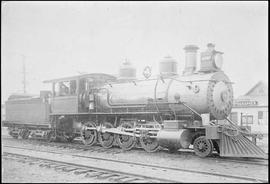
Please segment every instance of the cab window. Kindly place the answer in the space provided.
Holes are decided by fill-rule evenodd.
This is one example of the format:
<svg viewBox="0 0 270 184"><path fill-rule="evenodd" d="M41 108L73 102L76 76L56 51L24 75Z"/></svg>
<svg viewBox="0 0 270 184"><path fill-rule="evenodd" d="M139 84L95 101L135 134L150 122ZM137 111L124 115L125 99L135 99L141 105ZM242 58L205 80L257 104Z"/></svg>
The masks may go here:
<svg viewBox="0 0 270 184"><path fill-rule="evenodd" d="M76 80L72 80L70 81L63 81L55 83L55 89L54 87L55 91L55 96L64 96L75 95L76 93Z"/></svg>
<svg viewBox="0 0 270 184"><path fill-rule="evenodd" d="M89 90L93 88L93 79L91 78L82 78L84 79L80 79L79 86L80 86L79 89L80 92Z"/></svg>
<svg viewBox="0 0 270 184"><path fill-rule="evenodd" d="M75 95L76 93L76 82L77 81L74 80L70 81L70 93L71 95Z"/></svg>

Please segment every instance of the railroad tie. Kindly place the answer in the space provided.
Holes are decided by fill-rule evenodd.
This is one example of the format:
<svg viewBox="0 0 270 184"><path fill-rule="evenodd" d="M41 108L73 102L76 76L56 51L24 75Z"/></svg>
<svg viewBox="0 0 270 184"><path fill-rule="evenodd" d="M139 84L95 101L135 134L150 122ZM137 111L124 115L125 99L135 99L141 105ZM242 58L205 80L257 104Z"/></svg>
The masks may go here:
<svg viewBox="0 0 270 184"><path fill-rule="evenodd" d="M66 167L62 168L62 171L66 172L70 172L78 169L79 168L71 167Z"/></svg>
<svg viewBox="0 0 270 184"><path fill-rule="evenodd" d="M41 162L40 161L39 167L44 167L48 164L51 164L48 162L43 162L45 161Z"/></svg>
<svg viewBox="0 0 270 184"><path fill-rule="evenodd" d="M27 162L27 158L20 158L19 157L18 162L25 163Z"/></svg>
<svg viewBox="0 0 270 184"><path fill-rule="evenodd" d="M112 173L105 173L96 177L99 179L107 179L111 177L116 176L116 174Z"/></svg>
<svg viewBox="0 0 270 184"><path fill-rule="evenodd" d="M49 164L42 165L44 166L42 167L49 168L53 167L52 164L48 163Z"/></svg>
<svg viewBox="0 0 270 184"><path fill-rule="evenodd" d="M79 170L75 170L73 173L76 175L84 174L92 170L80 169Z"/></svg>
<svg viewBox="0 0 270 184"><path fill-rule="evenodd" d="M152 180L143 179L139 179L141 180L132 181L132 183L153 183Z"/></svg>
<svg viewBox="0 0 270 184"><path fill-rule="evenodd" d="M111 180L119 183L120 181L120 183L125 182L123 180L131 178L130 177L125 175L121 175L118 177Z"/></svg>
<svg viewBox="0 0 270 184"><path fill-rule="evenodd" d="M122 175L115 173L107 179L110 181L116 181L114 180L120 177L122 177Z"/></svg>
<svg viewBox="0 0 270 184"><path fill-rule="evenodd" d="M134 183L134 182L142 180L141 178L131 177L126 178L120 179L121 182L128 183ZM145 180L144 181L145 183Z"/></svg>
<svg viewBox="0 0 270 184"><path fill-rule="evenodd" d="M86 177L95 177L103 174L106 172L93 171L88 172L85 176Z"/></svg>
<svg viewBox="0 0 270 184"><path fill-rule="evenodd" d="M62 169L62 168L66 166L66 165L52 164L53 163L50 164L52 169L53 168L56 170Z"/></svg>

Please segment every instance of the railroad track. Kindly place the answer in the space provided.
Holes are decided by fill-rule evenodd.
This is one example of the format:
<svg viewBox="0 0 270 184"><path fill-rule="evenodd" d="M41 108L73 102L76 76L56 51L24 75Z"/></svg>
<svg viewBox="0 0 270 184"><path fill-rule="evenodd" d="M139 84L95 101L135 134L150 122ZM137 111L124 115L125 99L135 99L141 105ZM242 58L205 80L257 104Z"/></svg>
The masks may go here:
<svg viewBox="0 0 270 184"><path fill-rule="evenodd" d="M205 158L201 158L202 159L206 159L209 160L227 162L236 163L245 164L261 166L268 166L268 159L258 158L239 158L221 157L217 154L219 153L214 153L210 156ZM200 158L196 155L195 154L193 150L190 150L186 149L185 151L181 150L181 155L186 155L193 156L197 158ZM169 152L166 150L162 150L160 151ZM176 153L167 153L170 154L178 154Z"/></svg>
<svg viewBox="0 0 270 184"><path fill-rule="evenodd" d="M40 140L33 140L29 139L27 140L20 140L31 144L36 144L42 146L57 147L55 148L72 149L85 151L92 152L108 153L117 154L121 153L126 152L117 147L115 147L108 149L102 147L97 145L93 146L88 146L84 145L78 141L74 143L53 142L49 142ZM201 159L207 160L211 160L221 162L228 162L235 163L252 165L261 166L268 166L268 162L264 162L269 159L265 159L247 158L231 158L221 157L217 155L213 154L212 157L202 158ZM193 150L188 150L186 149L185 151L181 151L181 155L183 155L191 157L198 159L198 156L196 156ZM174 153L170 153L166 150L160 150L160 152L166 153L173 155L177 154L180 152ZM133 150L141 150L138 148L133 148Z"/></svg>
<svg viewBox="0 0 270 184"><path fill-rule="evenodd" d="M7 149L8 151L3 151L4 155L14 155L22 158L25 160L30 160L30 164L32 159L36 160L39 164L41 161L41 166L52 167L57 168L63 170L68 170L84 174L89 177L94 176L94 177L98 176L103 179L115 180L110 177L117 177L116 181L119 181L119 177L122 178L122 177L126 178L124 182L133 182L135 181L150 182L193 182L242 182L247 183L252 182L269 182L263 179L244 176L233 175L229 175L218 173L209 172L167 167L138 163L101 158L87 156L75 155L63 155L63 153L48 151L39 151L27 148L6 146L3 146L5 150ZM72 157L70 158L66 158L69 162L64 161L62 157ZM72 159L73 163L69 161ZM92 175L91 173L96 173ZM50 158L46 157L50 156ZM123 182L122 180L119 182ZM77 164L82 163L84 164Z"/></svg>
<svg viewBox="0 0 270 184"><path fill-rule="evenodd" d="M53 160L51 159L43 159L35 157L22 155L18 154L4 152L3 157L5 159L15 160L19 162L26 163L30 165L39 165L40 167L51 168L55 169L56 170L60 170L64 172L68 172L77 175L84 175L84 177L100 179L101 180L107 180L111 182L123 183L157 183L164 182L168 183L173 181L168 180L154 179L156 178L137 176L139 175L134 174L130 174L104 169L88 166L66 162Z"/></svg>

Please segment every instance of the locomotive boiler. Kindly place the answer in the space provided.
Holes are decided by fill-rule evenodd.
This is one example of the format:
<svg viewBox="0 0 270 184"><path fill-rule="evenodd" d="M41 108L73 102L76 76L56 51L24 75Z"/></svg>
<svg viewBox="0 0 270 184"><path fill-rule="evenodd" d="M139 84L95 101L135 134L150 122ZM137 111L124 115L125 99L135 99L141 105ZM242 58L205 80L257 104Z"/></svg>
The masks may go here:
<svg viewBox="0 0 270 184"><path fill-rule="evenodd" d="M208 44L206 50L200 54L200 68L197 70L197 53L198 47L194 45L188 45L184 48L185 52L185 68L181 75L177 73L177 62L169 56L162 59L160 63L160 73L156 76L149 78L149 75L145 75L146 79L136 79L136 69L127 61L122 65L118 77L107 74L96 73L45 81L53 84L51 95L44 103L49 104L51 110L47 117L49 126L42 135L51 141L61 137L71 140L79 136L85 145L99 144L105 148L109 148L116 144L124 150L129 150L136 146L141 147L148 152L153 152L163 148L173 152L182 149L193 149L198 156L204 157L210 155L214 150L222 156L251 157L265 157L265 153L251 141L257 138L247 130L237 125L228 118L233 104L233 94L232 83L228 77L221 69L223 61L222 57L223 53L215 50L214 44ZM42 131L22 127L18 128L14 122L19 123L20 119L12 119L12 114L5 123L9 125L11 134L35 135L35 131ZM13 100L13 104L19 103L18 100Z"/></svg>
<svg viewBox="0 0 270 184"><path fill-rule="evenodd" d="M128 83L121 83L113 84L113 86L106 85L98 95L99 100L101 105L108 108L144 108L151 103L155 103L158 110L160 105L164 109L178 113L185 114L190 114L190 109L176 103L181 102L187 105L198 113L202 114L211 112L211 118L221 120L226 118L229 114L231 110L233 102L233 94L231 82L223 72L219 71L214 73L204 74L191 74L187 76L180 76L182 77L174 76L160 78L152 80L136 81Z"/></svg>

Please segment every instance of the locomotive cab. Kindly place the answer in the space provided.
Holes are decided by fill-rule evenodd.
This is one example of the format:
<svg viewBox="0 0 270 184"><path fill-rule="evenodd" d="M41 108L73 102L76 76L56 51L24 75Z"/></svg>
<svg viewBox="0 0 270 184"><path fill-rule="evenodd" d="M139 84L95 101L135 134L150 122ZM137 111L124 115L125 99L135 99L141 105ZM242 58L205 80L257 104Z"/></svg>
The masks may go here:
<svg viewBox="0 0 270 184"><path fill-rule="evenodd" d="M90 112L95 110L95 99L96 101L95 95L96 89L101 86L108 82L116 80L116 77L107 74L99 73L94 73L92 74L87 74L70 77L50 80L43 82L46 83L52 83L52 88L51 109L52 115L56 115L75 114L82 112Z"/></svg>

